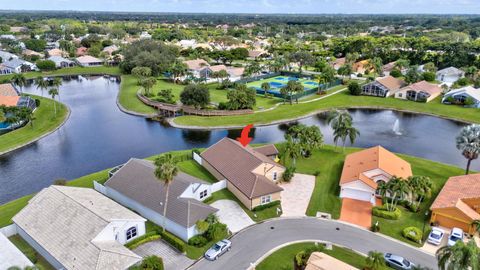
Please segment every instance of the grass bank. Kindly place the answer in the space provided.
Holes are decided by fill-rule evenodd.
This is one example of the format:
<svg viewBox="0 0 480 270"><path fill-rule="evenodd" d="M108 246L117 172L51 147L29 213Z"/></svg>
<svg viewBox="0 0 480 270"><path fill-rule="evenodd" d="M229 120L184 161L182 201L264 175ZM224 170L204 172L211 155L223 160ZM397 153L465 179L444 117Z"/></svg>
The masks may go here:
<svg viewBox="0 0 480 270"><path fill-rule="evenodd" d="M272 110L248 115L213 117L189 116L178 117L174 119L174 123L185 126L213 127L228 126L239 126L249 124L267 124L279 121L300 118L319 111L337 108L368 107L410 111L420 113L428 114L475 123L480 123L480 109L470 108L465 108L458 106L441 104L441 98L438 98L428 103L421 103L391 98L383 98L364 96L352 96L346 91L337 94L320 100L307 103L303 103L290 105L281 105Z"/></svg>
<svg viewBox="0 0 480 270"><path fill-rule="evenodd" d="M51 99L32 95L32 98L39 99L40 101L40 106L35 110L34 115L36 119L33 122L33 127L29 123L23 127L2 135L0 135L0 153L5 152L28 143L32 142L57 128L65 121L68 114L68 109L66 105ZM57 111L56 116L54 113L54 102L56 103Z"/></svg>
<svg viewBox="0 0 480 270"><path fill-rule="evenodd" d="M305 250L316 247L314 243L310 243L298 243L286 246L276 251L263 260L256 268L256 270L269 270L273 269L282 270L293 270L293 264L295 256L298 253ZM363 269L365 265L365 257L351 250L333 245L332 250L327 250L321 251L324 253L346 263L359 269Z"/></svg>
<svg viewBox="0 0 480 270"><path fill-rule="evenodd" d="M118 67L109 67L105 66L91 67L85 67L77 66L75 67L58 69L53 71L43 72L38 71L34 72L27 72L22 74L28 79L35 78L39 76L51 76L74 75L116 75L121 75L120 71ZM8 82L13 76L13 74L6 75L0 75L0 82Z"/></svg>

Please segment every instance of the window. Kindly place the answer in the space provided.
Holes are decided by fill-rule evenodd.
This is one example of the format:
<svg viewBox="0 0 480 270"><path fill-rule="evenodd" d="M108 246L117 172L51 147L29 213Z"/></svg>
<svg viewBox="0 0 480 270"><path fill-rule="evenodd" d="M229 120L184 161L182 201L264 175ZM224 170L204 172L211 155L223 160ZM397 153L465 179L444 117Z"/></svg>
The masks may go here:
<svg viewBox="0 0 480 270"><path fill-rule="evenodd" d="M400 93L397 95L401 98L402 97L402 93Z"/></svg>
<svg viewBox="0 0 480 270"><path fill-rule="evenodd" d="M208 194L207 190L203 190L205 191L200 192L200 199L201 199L205 198Z"/></svg>
<svg viewBox="0 0 480 270"><path fill-rule="evenodd" d="M266 195L268 196L262 196L261 198L261 202L262 206L264 204L270 203L271 201L271 195Z"/></svg>
<svg viewBox="0 0 480 270"><path fill-rule="evenodd" d="M126 237L127 241L137 236L137 229L136 227L132 227L128 229L126 233Z"/></svg>
<svg viewBox="0 0 480 270"><path fill-rule="evenodd" d="M276 182L277 178L277 172L273 172L273 180L275 180Z"/></svg>

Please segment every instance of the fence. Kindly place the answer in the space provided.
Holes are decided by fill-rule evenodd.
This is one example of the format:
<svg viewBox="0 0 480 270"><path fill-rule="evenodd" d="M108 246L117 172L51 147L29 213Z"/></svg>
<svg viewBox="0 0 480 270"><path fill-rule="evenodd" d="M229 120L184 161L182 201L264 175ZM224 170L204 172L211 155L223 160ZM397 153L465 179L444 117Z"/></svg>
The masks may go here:
<svg viewBox="0 0 480 270"><path fill-rule="evenodd" d="M106 187L96 181L93 182L94 186L94 189L99 192L105 195L106 195Z"/></svg>
<svg viewBox="0 0 480 270"><path fill-rule="evenodd" d="M221 180L221 181L214 183L211 185L211 192L213 193L218 191L221 190L225 189L227 186L227 181L225 180Z"/></svg>

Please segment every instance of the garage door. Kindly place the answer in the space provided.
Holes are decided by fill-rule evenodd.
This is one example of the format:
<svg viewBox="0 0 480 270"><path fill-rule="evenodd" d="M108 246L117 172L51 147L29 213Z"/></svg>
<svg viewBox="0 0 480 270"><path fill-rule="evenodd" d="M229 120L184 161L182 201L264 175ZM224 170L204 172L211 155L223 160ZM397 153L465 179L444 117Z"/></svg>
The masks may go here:
<svg viewBox="0 0 480 270"><path fill-rule="evenodd" d="M437 214L436 217L435 221L439 223L439 225L443 227L450 228L457 227L463 230L465 231L463 232L469 232L469 224L467 224L463 222L451 219L447 217Z"/></svg>
<svg viewBox="0 0 480 270"><path fill-rule="evenodd" d="M372 193L359 190L346 188L341 191L341 197L344 198L350 198L364 201L368 201L370 202L372 198Z"/></svg>

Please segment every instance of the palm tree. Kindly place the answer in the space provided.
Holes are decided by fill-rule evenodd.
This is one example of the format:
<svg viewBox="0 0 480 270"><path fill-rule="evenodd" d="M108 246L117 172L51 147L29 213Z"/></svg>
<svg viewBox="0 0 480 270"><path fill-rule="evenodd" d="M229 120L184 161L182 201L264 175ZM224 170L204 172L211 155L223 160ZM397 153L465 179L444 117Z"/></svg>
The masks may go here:
<svg viewBox="0 0 480 270"><path fill-rule="evenodd" d="M49 85L49 84L48 80L45 80L42 76L38 76L35 80L34 82L37 87L37 89L40 89L41 91L42 96L43 98L43 94L44 90L48 89Z"/></svg>
<svg viewBox="0 0 480 270"><path fill-rule="evenodd" d="M280 91L281 96L282 94L283 100L283 104L287 103L286 102L287 96L289 96L290 90L289 92L288 86L285 86L281 88Z"/></svg>
<svg viewBox="0 0 480 270"><path fill-rule="evenodd" d="M263 89L264 91L265 98L267 95L268 90L270 90L270 84L267 82L265 82L261 84L262 91Z"/></svg>
<svg viewBox="0 0 480 270"><path fill-rule="evenodd" d="M21 107L19 113L20 120L25 121L30 123L31 127L33 127L33 121L36 119L34 115L32 110L30 108L26 107Z"/></svg>
<svg viewBox="0 0 480 270"><path fill-rule="evenodd" d="M327 119L327 124L329 124L334 131L334 139L335 147L337 147L338 140L342 138L343 127L348 126L352 126L352 122L353 122L352 118L349 112L345 110L335 110L330 112L329 113Z"/></svg>
<svg viewBox="0 0 480 270"><path fill-rule="evenodd" d="M463 155L467 160L466 173L464 174L469 174L470 167L471 161L477 159L480 153L480 125L475 124L473 125L467 126L463 128L460 133L456 138L456 145L457 149L461 150Z"/></svg>
<svg viewBox="0 0 480 270"><path fill-rule="evenodd" d="M433 188L433 183L429 177L421 176L412 176L410 177L409 177L407 182L410 187L411 195L411 204L412 202L413 204L416 199L418 201L417 208L419 207L424 198L428 198L431 196L432 186Z"/></svg>
<svg viewBox="0 0 480 270"><path fill-rule="evenodd" d="M56 115L56 103L55 98L59 93L57 88L53 88L49 89L48 93L51 97L53 99L54 109L55 117Z"/></svg>
<svg viewBox="0 0 480 270"><path fill-rule="evenodd" d="M163 183L166 189L165 196L164 206L163 211L163 232L165 232L166 222L166 217L168 202L170 185L173 181L178 172L178 168L176 162L171 154L166 154L159 157L155 161L155 165L156 167L154 173L155 177L161 182Z"/></svg>
<svg viewBox="0 0 480 270"><path fill-rule="evenodd" d="M410 189L409 185L408 185L407 181L399 177L393 176L390 180L387 185L389 189L393 194L392 198L391 199L391 207L390 211L394 211L399 200L396 198L402 199L405 195L409 193Z"/></svg>
<svg viewBox="0 0 480 270"><path fill-rule="evenodd" d="M381 270L387 267L385 262L384 255L382 252L374 251L370 251L368 254L368 256L365 261L367 269L372 270Z"/></svg>
<svg viewBox="0 0 480 270"><path fill-rule="evenodd" d="M474 239L472 239L466 244L462 241L457 241L455 245L451 246L444 246L437 250L436 255L438 263L439 270L446 270L467 269L478 270L480 263L479 259L480 255L480 250L477 246Z"/></svg>
<svg viewBox="0 0 480 270"><path fill-rule="evenodd" d="M52 81L51 80L51 85L55 88L60 88L60 87L63 83L62 79L59 77L54 77Z"/></svg>
<svg viewBox="0 0 480 270"><path fill-rule="evenodd" d="M294 141L290 135L287 135L286 138L286 142L284 152L284 156L289 158L292 159L293 165L294 168L296 165L296 160L301 154L301 149L300 144Z"/></svg>
<svg viewBox="0 0 480 270"><path fill-rule="evenodd" d="M478 234L480 235L480 220L474 220L472 224L473 225L474 225Z"/></svg>
<svg viewBox="0 0 480 270"><path fill-rule="evenodd" d="M26 78L23 74L19 73L12 75L12 77L11 82L17 86L20 87L21 92L23 92L23 88L26 84L27 82Z"/></svg>
<svg viewBox="0 0 480 270"><path fill-rule="evenodd" d="M343 146L343 152L345 152L345 144L348 137L349 140L351 145L352 144L353 145L358 135L359 137L360 133L355 127L353 127L351 123L345 126L342 126L342 128L340 128L339 133L342 140Z"/></svg>

